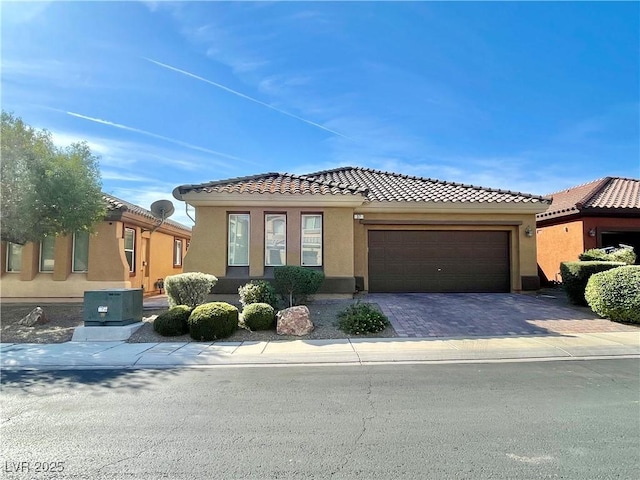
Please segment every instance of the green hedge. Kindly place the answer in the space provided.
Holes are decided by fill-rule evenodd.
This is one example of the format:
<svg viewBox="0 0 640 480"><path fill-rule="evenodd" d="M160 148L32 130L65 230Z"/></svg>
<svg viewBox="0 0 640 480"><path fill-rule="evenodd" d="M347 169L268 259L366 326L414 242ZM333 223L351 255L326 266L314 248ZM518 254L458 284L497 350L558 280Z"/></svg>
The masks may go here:
<svg viewBox="0 0 640 480"><path fill-rule="evenodd" d="M624 248L620 248L610 253L606 253L600 249L590 249L579 255L579 259L582 261L596 261L617 262L621 262L630 265L634 264L636 260L636 255L632 249Z"/></svg>
<svg viewBox="0 0 640 480"><path fill-rule="evenodd" d="M581 261L579 262L561 262L560 269L562 277L563 286L570 302L577 305L587 305L584 295L585 289L590 276L597 273L619 267L624 265L624 263L618 262L590 261Z"/></svg>
<svg viewBox="0 0 640 480"><path fill-rule="evenodd" d="M324 280L324 276L323 272L299 266L279 266L274 268L274 283L276 292L281 295L290 306L299 305L305 302L307 296L316 293L321 286Z"/></svg>
<svg viewBox="0 0 640 480"><path fill-rule="evenodd" d="M209 302L194 308L188 320L190 336L195 340L200 341L211 341L228 337L237 330L239 316L237 308L225 302Z"/></svg>
<svg viewBox="0 0 640 480"><path fill-rule="evenodd" d="M189 332L188 320L192 310L189 306L183 305L178 305L157 316L153 323L154 331L163 336L178 336Z"/></svg>
<svg viewBox="0 0 640 480"><path fill-rule="evenodd" d="M190 272L181 274L169 276L165 280L165 288L167 293L170 306L182 305L186 305L193 308L206 302L206 298L215 284L216 284L218 279L213 275L197 272Z"/></svg>
<svg viewBox="0 0 640 480"><path fill-rule="evenodd" d="M587 302L594 312L601 316L616 321L640 323L640 266L623 266L614 269L594 274L590 278L586 287L585 296Z"/></svg>
<svg viewBox="0 0 640 480"><path fill-rule="evenodd" d="M242 315L244 324L251 330L267 330L274 327L275 319L275 311L273 307L266 303L252 303L243 308Z"/></svg>
<svg viewBox="0 0 640 480"><path fill-rule="evenodd" d="M240 302L243 307L251 304L260 303L265 303L271 305L274 309L278 308L277 296L273 285L267 281L261 280L253 280L248 283L238 288L238 292L240 297Z"/></svg>

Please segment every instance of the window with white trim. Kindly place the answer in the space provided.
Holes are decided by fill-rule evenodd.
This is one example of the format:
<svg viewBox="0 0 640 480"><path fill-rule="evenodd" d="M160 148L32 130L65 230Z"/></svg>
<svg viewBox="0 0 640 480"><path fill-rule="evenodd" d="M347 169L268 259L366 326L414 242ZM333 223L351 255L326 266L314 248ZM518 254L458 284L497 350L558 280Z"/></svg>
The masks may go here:
<svg viewBox="0 0 640 480"><path fill-rule="evenodd" d="M249 244L250 222L250 214L228 214L228 266L249 266Z"/></svg>
<svg viewBox="0 0 640 480"><path fill-rule="evenodd" d="M18 244L7 242L7 250L6 271L12 273L17 273L21 271L22 255L23 246Z"/></svg>
<svg viewBox="0 0 640 480"><path fill-rule="evenodd" d="M265 214L265 266L275 266L286 265L286 214Z"/></svg>
<svg viewBox="0 0 640 480"><path fill-rule="evenodd" d="M182 266L183 247L183 243L182 239L176 239L178 238L174 239L174 266Z"/></svg>
<svg viewBox="0 0 640 480"><path fill-rule="evenodd" d="M44 237L40 243L40 272L45 272L50 273L54 271L55 257L55 237L48 236L50 237Z"/></svg>
<svg viewBox="0 0 640 480"><path fill-rule="evenodd" d="M301 266L322 266L322 249L323 245L322 230L322 214L303 214L301 217Z"/></svg>
<svg viewBox="0 0 640 480"><path fill-rule="evenodd" d="M83 231L73 233L73 248L72 271L75 273L82 273L88 271L88 260L89 238L89 232Z"/></svg>
<svg viewBox="0 0 640 480"><path fill-rule="evenodd" d="M129 271L134 273L135 269L135 230L130 228L125 228L124 233L124 250L127 261L129 265Z"/></svg>

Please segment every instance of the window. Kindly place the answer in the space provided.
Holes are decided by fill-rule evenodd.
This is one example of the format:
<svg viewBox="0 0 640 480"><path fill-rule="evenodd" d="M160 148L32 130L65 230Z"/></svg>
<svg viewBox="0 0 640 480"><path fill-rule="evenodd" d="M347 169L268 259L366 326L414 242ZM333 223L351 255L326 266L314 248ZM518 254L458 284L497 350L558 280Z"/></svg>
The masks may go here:
<svg viewBox="0 0 640 480"><path fill-rule="evenodd" d="M55 258L55 237L44 237L40 244L40 272L53 272L54 268Z"/></svg>
<svg viewBox="0 0 640 480"><path fill-rule="evenodd" d="M228 219L228 266L249 266L249 238L250 214L229 214Z"/></svg>
<svg viewBox="0 0 640 480"><path fill-rule="evenodd" d="M182 264L182 257L183 243L182 239L174 239L174 266L181 266Z"/></svg>
<svg viewBox="0 0 640 480"><path fill-rule="evenodd" d="M135 269L135 230L130 228L125 228L124 237L124 249L126 258L129 265L129 271L134 273Z"/></svg>
<svg viewBox="0 0 640 480"><path fill-rule="evenodd" d="M89 237L89 232L75 232L73 235L73 249L72 272L88 272L88 259Z"/></svg>
<svg viewBox="0 0 640 480"><path fill-rule="evenodd" d="M303 214L301 225L301 266L322 266L322 215L318 214Z"/></svg>
<svg viewBox="0 0 640 480"><path fill-rule="evenodd" d="M21 272L22 255L22 246L14 243L7 243L7 259L6 266L7 272Z"/></svg>
<svg viewBox="0 0 640 480"><path fill-rule="evenodd" d="M286 214L267 214L265 217L265 266L277 266L286 264Z"/></svg>

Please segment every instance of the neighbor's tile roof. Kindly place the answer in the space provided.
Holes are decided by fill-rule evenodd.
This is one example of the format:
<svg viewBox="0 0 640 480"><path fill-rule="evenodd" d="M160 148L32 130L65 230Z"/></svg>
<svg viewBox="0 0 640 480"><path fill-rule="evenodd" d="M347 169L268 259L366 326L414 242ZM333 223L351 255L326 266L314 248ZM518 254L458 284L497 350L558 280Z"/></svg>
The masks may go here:
<svg viewBox="0 0 640 480"><path fill-rule="evenodd" d="M361 195L366 194L367 189L362 187L350 185L342 183L309 178L305 176L285 173L266 173L264 174L234 178L195 185L183 185L177 188L181 194L192 191L214 193L267 194L298 194Z"/></svg>
<svg viewBox="0 0 640 480"><path fill-rule="evenodd" d="M109 194L103 193L103 198L107 204L107 210L110 212L117 212L122 213L127 211L150 220L156 221L159 219L150 211ZM166 219L164 223L166 223L176 228L190 232L191 228L182 224L169 219Z"/></svg>
<svg viewBox="0 0 640 480"><path fill-rule="evenodd" d="M543 220L582 213L616 210L620 213L640 213L640 180L616 177L607 177L548 195L554 199L548 210L537 215L537 220Z"/></svg>
<svg viewBox="0 0 640 480"><path fill-rule="evenodd" d="M477 202L496 203L500 202L519 203L550 203L549 199L539 196L430 179L357 167L344 167L302 175L272 173L214 181L196 185L184 185L177 187L175 192L180 195L189 192L247 193L252 194L272 193L297 194L364 195L368 201L390 202L394 201L411 202Z"/></svg>
<svg viewBox="0 0 640 480"><path fill-rule="evenodd" d="M389 202L393 201L416 202L467 202L496 203L500 202L515 203L549 203L549 199L524 193L500 190L465 184L449 182L434 179L400 174L358 167L343 167L336 169L322 171L306 175L309 177L354 185L366 185L368 189L368 197L369 201Z"/></svg>

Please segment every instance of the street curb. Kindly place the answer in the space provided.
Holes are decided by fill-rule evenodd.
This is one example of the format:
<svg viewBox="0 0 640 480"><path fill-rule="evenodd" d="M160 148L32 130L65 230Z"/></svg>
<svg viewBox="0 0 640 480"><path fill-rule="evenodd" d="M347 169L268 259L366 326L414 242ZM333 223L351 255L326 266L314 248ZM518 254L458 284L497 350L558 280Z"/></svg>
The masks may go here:
<svg viewBox="0 0 640 480"><path fill-rule="evenodd" d="M3 367L2 371L21 372L27 372L79 370L129 370L133 371L152 370L212 369L225 368L300 367L335 367L339 366L354 367L380 366L387 365L437 365L470 364L524 363L534 363L564 361L613 360L628 359L640 359L640 354L621 354L613 355L574 356L550 357L495 358L477 359L409 360L388 361L318 362L272 363L267 362L251 363L205 364L186 364L182 365L170 364L147 364L143 366L131 365L50 365L35 367L29 366Z"/></svg>

